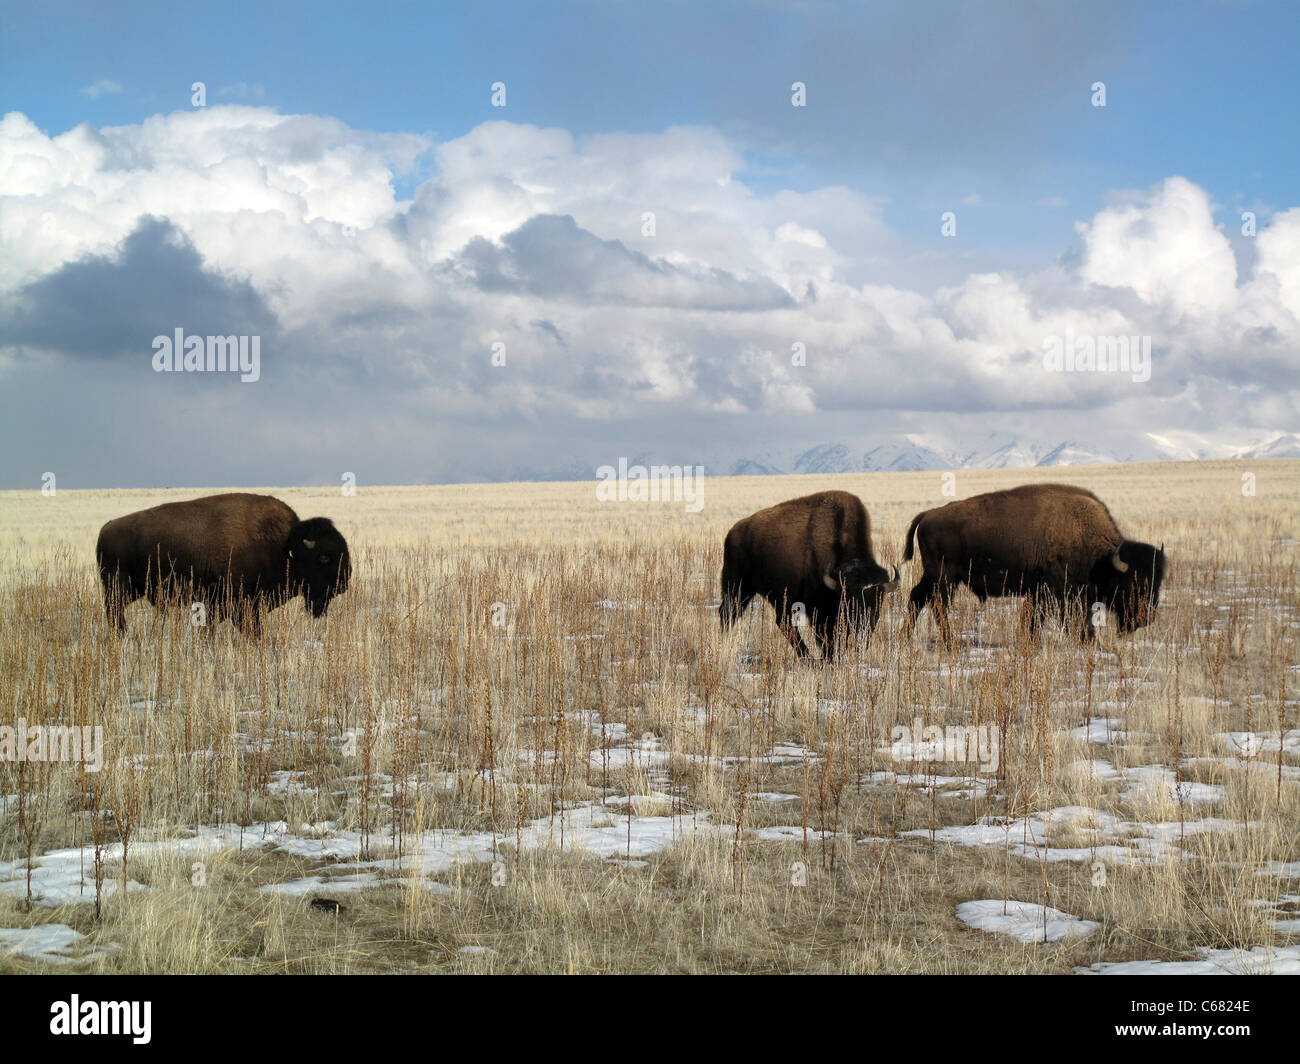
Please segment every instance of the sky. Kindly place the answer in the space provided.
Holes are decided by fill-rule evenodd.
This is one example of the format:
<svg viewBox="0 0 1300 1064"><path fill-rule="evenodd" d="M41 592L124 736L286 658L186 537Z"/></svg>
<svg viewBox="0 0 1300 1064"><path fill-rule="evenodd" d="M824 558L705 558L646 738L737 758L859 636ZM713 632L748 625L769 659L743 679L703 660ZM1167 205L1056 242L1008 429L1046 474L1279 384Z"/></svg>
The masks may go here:
<svg viewBox="0 0 1300 1064"><path fill-rule="evenodd" d="M0 487L37 487L48 470L67 488L338 483L345 471L370 484L584 476L623 457L727 469L735 460L839 440L955 442L994 429L1125 457L1150 457L1153 438L1194 453L1220 453L1300 430L1300 8L1272 3L608 3L384 4L49 4L0 14ZM242 337L259 352L256 373L160 371L159 339L186 336ZM1045 355L1065 343L1115 353L1119 338L1151 353L1145 371L1058 368Z"/></svg>

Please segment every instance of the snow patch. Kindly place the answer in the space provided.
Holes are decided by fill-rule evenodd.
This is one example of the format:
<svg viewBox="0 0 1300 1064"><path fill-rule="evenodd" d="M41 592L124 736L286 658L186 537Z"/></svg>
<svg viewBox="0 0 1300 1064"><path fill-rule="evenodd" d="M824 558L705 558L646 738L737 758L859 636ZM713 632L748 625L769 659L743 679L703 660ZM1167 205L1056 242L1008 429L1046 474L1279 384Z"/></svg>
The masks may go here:
<svg viewBox="0 0 1300 1064"><path fill-rule="evenodd" d="M957 906L957 917L969 926L988 932L1008 935L1023 943L1045 942L1086 936L1099 928L1099 924L1052 908L1033 903L992 899L965 901Z"/></svg>

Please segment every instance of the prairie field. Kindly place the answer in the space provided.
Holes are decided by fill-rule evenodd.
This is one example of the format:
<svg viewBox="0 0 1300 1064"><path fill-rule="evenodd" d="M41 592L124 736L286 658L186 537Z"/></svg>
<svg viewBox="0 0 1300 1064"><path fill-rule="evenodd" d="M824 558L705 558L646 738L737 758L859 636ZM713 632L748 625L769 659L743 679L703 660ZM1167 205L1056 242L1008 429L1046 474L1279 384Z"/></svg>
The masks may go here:
<svg viewBox="0 0 1300 1064"><path fill-rule="evenodd" d="M106 626L94 561L95 534L110 517L212 490L0 492L0 725L100 727L102 763L0 759L0 971L208 973L506 972L1019 973L1148 970L1300 971L1300 583L1297 579L1300 461L1282 460L830 476L706 478L700 513L679 502L598 502L593 483L269 489L304 516L330 516L350 542L352 586L316 621L296 601L270 614L261 640L136 602L122 638ZM899 631L919 563L901 561L904 531L916 512L987 490L1053 480L1095 490L1129 538L1165 545L1170 565L1155 623L1123 638L1104 626L1092 645L1053 625L1030 636L1018 601L953 597L954 644L943 644L927 611L909 641ZM903 572L875 635L827 665L796 658L760 600L725 639L717 615L723 535L736 519L781 500L831 487L855 492L871 513L876 559ZM980 757L933 737L976 734Z"/></svg>

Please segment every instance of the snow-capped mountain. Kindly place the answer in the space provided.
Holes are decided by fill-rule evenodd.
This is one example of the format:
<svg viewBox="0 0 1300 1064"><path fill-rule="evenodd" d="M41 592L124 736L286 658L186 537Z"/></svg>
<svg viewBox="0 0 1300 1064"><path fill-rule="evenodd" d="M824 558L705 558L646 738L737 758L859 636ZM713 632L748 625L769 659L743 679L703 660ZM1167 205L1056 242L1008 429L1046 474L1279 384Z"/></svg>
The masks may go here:
<svg viewBox="0 0 1300 1064"><path fill-rule="evenodd" d="M1253 439L1239 437L1231 439L1183 431L1172 431L1164 433L1147 433L1146 438L1158 453L1156 460L1200 460L1220 458L1246 459L1289 458L1300 457L1300 433L1288 432L1275 432L1253 433Z"/></svg>
<svg viewBox="0 0 1300 1064"><path fill-rule="evenodd" d="M836 441L792 449L786 457L769 451L760 459L745 457L720 462L710 468L734 475L775 474L783 473L818 474L936 470L1054 467L1149 461L1180 461L1225 458L1279 458L1300 457L1300 433L1272 433L1249 445L1182 432L1171 434L1146 433L1126 447L1101 447L1074 439L1047 441L1031 439L1000 431L994 431L957 443L930 435L908 434L880 441Z"/></svg>
<svg viewBox="0 0 1300 1064"><path fill-rule="evenodd" d="M927 470L947 467L952 464L952 457L927 445L916 437L905 437L900 440L887 442L870 448L862 456L861 468L866 470L898 472Z"/></svg>
<svg viewBox="0 0 1300 1064"><path fill-rule="evenodd" d="M1211 437L1182 430L1140 434L1124 447L1100 447L1076 439L1040 440L998 430L953 440L932 434L911 433L885 438L856 438L785 448L769 445L748 453L726 452L683 455L644 452L629 459L629 465L680 464L703 465L707 475L757 476L791 474L824 475L848 473L1075 466L1112 463L1222 459L1300 458L1300 433L1239 434L1235 439ZM595 467L575 461L553 469L520 469L507 479L533 481L592 479Z"/></svg>
<svg viewBox="0 0 1300 1064"><path fill-rule="evenodd" d="M825 474L855 472L861 468L845 444L823 444L805 451L795 459L791 472L805 474Z"/></svg>
<svg viewBox="0 0 1300 1064"><path fill-rule="evenodd" d="M1234 456L1242 458L1300 458L1300 433L1284 433L1267 443L1250 448L1246 451Z"/></svg>
<svg viewBox="0 0 1300 1064"><path fill-rule="evenodd" d="M910 434L887 440L824 443L795 450L784 460L769 454L762 461L743 457L720 466L733 475L769 473L825 474L863 472L893 472L974 468L1017 468L1031 466L1059 466L1118 462L1148 456L1120 455L1071 440L1057 441L1047 444L1021 438L1005 432L991 432L958 445L930 436Z"/></svg>
<svg viewBox="0 0 1300 1064"><path fill-rule="evenodd" d="M733 464L728 475L744 476L761 475L779 475L785 471L777 467L760 461L749 459L741 459Z"/></svg>

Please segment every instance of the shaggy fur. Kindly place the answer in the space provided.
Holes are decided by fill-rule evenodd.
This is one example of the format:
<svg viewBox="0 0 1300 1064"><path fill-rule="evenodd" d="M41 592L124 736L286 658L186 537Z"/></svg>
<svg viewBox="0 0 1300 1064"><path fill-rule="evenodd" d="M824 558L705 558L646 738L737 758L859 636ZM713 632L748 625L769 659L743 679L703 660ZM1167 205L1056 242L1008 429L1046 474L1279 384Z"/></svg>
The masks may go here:
<svg viewBox="0 0 1300 1064"><path fill-rule="evenodd" d="M842 615L847 635L865 628L868 638L877 623L884 594L897 587L897 580L875 562L870 541L870 520L860 499L846 491L828 491L790 500L760 511L736 523L726 535L721 583L720 623L725 633L756 595L765 598L776 609L778 625L800 657L809 653L793 622L798 608L812 625L824 660L833 660L835 630Z"/></svg>
<svg viewBox="0 0 1300 1064"><path fill-rule="evenodd" d="M1099 602L1115 614L1120 631L1129 632L1153 619L1166 564L1163 549L1125 539L1105 505L1091 492L1064 484L1026 485L980 495L916 514L905 537L903 560L912 560L914 542L924 570L910 597L907 631L927 604L933 607L945 641L951 637L945 611L953 589L965 582L980 599L1018 594L1031 597L1030 629L1036 626L1040 612L1053 605L1065 621L1070 613ZM1085 609L1084 640L1094 637L1093 611Z"/></svg>
<svg viewBox="0 0 1300 1064"><path fill-rule="evenodd" d="M99 532L96 552L108 618L119 631L125 628L124 606L145 596L161 609L172 596L206 605L209 631L224 615L233 619L250 635L259 634L262 608L275 608L302 593L313 616L323 615L333 595L346 591L351 569L346 541L327 517L301 521L290 507L274 497L234 492L157 506L108 521Z"/></svg>

